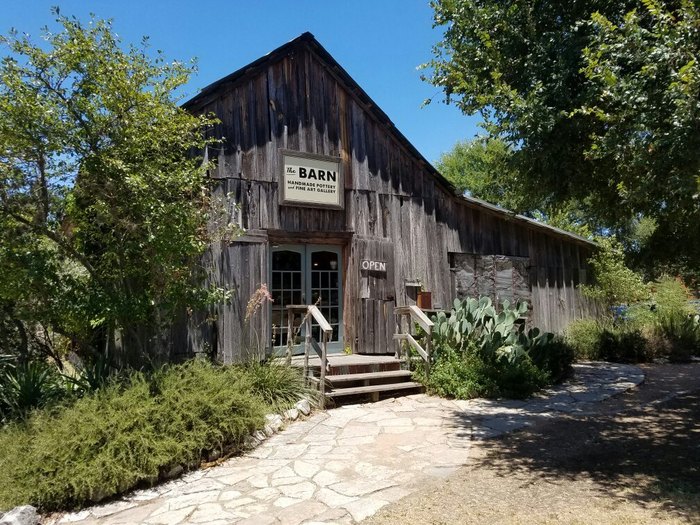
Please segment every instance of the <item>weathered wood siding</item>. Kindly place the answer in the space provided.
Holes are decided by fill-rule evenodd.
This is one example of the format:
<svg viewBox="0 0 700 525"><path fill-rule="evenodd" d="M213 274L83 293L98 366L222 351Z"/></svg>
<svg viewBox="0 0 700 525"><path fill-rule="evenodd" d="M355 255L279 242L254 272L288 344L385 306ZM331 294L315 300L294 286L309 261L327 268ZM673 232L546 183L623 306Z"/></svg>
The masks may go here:
<svg viewBox="0 0 700 525"><path fill-rule="evenodd" d="M562 330L570 320L585 315L591 308L575 288L591 248L588 244L455 196L424 161L407 147L380 112L373 111L366 99L351 90L341 73L303 42L283 55L250 71L197 102L190 110L215 113L221 121L212 132L226 140L221 148L209 152L219 163L212 176L219 181L218 193L229 197L231 214L242 227L252 231L273 232L280 240L288 236L291 242L322 236L346 239L344 254L344 318L346 343L356 352L391 352L392 307L415 303L415 288L406 287L406 281L419 280L432 293L433 307L449 307L456 294L450 270L449 253L499 255L528 259L534 323L548 330ZM212 267L222 285L231 285L236 292L232 302L219 308L216 328L218 353L227 361L238 359L247 331L243 317L247 300L259 284L268 281L267 244L236 242L211 248ZM340 157L345 175L345 210L334 210L279 206L280 148ZM391 271L382 279L360 275L358 261L370 251L391 261ZM267 313L260 313L255 322L256 337L268 345Z"/></svg>

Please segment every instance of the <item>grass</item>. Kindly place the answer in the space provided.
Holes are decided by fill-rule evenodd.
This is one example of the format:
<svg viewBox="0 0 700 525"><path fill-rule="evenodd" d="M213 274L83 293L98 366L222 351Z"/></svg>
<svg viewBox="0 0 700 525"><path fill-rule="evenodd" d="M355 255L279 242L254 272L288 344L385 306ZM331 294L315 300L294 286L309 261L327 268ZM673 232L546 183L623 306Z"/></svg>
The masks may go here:
<svg viewBox="0 0 700 525"><path fill-rule="evenodd" d="M23 504L32 504L44 511L73 508L112 496L136 487L154 484L161 475L177 465L196 465L212 450L239 451L250 433L263 427L265 414L288 407L307 393L297 372L288 368L270 365L255 365L248 367L218 367L202 360L194 360L182 365L168 366L149 376L134 372L126 382L111 384L98 392L78 400L73 405L37 411L24 421L11 424L0 430L0 509L6 509Z"/></svg>

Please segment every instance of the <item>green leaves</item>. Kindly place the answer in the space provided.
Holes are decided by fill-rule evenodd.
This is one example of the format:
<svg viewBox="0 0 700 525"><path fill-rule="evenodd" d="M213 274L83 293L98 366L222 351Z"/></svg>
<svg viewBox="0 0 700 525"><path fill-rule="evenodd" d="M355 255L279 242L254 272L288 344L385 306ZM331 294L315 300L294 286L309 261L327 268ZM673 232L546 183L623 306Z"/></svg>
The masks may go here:
<svg viewBox="0 0 700 525"><path fill-rule="evenodd" d="M0 261L14 270L0 277L0 304L7 304L9 315L31 327L36 324L68 337L80 348L103 347L110 331L121 330L127 347L133 343L129 333L136 334L138 353L148 346L149 333L162 328L180 307L196 303L205 295L192 275L192 264L208 245L207 220L210 205L205 163L193 153L203 151L211 142L204 134L213 121L205 116L193 116L178 107L173 91L186 82L194 66L175 61L167 63L159 51L153 59L144 41L141 47L124 46L112 30L111 21L93 18L86 26L74 18L58 16L59 31L45 34L46 45L37 45L26 36L11 34L1 40L8 52L0 66L0 224ZM71 299L63 305L62 296Z"/></svg>
<svg viewBox="0 0 700 525"><path fill-rule="evenodd" d="M467 114L482 113L490 136L501 140L513 149L506 169L495 170L490 178L462 161L455 177L446 157L444 170L459 188L518 211L541 212L547 220L563 211L558 226L588 222L593 231L626 234L634 222L647 218L659 224L639 258L639 263L649 265L655 273L684 271L690 277L700 271L700 171L700 66L700 8L695 1L670 2L661 0L609 2L594 0L575 2L437 0L433 2L435 24L445 30L443 39L433 49L434 59L426 65L424 78L442 89L446 99ZM477 157L478 148L469 156Z"/></svg>
<svg viewBox="0 0 700 525"><path fill-rule="evenodd" d="M649 288L643 281L640 275L629 268L625 263L625 257L622 245L613 238L599 238L598 243L600 249L591 257L589 261L594 273L595 285L581 285L582 292L587 296L600 301L609 312L611 306L627 303L632 303L647 299L649 295Z"/></svg>
<svg viewBox="0 0 700 525"><path fill-rule="evenodd" d="M440 312L432 318L434 323L433 340L437 354L455 350L461 352L477 349L483 354L513 361L519 359L531 346L551 340L551 334L540 334L539 329L532 329L528 333L524 332L525 323L523 318L528 310L528 303L520 300L512 309L509 300L503 301L498 312L489 297L483 296L478 299L468 298L462 300L456 299L449 316L444 312Z"/></svg>

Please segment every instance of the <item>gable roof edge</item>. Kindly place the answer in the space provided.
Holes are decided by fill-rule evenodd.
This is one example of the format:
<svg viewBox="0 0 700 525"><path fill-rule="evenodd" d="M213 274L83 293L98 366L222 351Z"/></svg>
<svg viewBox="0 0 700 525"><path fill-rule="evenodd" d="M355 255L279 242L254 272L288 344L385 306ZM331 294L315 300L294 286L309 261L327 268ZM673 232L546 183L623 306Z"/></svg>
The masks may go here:
<svg viewBox="0 0 700 525"><path fill-rule="evenodd" d="M503 217L508 220L515 220L535 229L541 229L592 247L597 247L596 243L581 236L516 213L479 199L458 194L454 185L441 174L400 131L389 117L310 32L304 32L299 36L273 50L252 62L203 88L199 93L182 104L182 108L189 109L208 103L208 98L215 95L222 86L233 83L270 62L279 60L301 45L304 45L330 67L332 73L338 77L352 95L358 99L369 112L394 135L399 142L434 177L439 184L453 196L469 205Z"/></svg>

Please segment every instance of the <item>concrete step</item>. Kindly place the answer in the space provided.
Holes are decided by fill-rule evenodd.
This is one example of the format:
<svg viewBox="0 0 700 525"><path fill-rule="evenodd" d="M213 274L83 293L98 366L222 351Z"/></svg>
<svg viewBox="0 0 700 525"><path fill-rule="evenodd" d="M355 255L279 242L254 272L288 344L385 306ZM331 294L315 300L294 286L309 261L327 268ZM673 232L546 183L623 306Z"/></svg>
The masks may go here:
<svg viewBox="0 0 700 525"><path fill-rule="evenodd" d="M367 381L391 379L407 379L411 377L411 372L407 370L390 370L390 371L359 373L342 374L334 375L327 375L326 380L333 384L358 381Z"/></svg>
<svg viewBox="0 0 700 525"><path fill-rule="evenodd" d="M420 383L409 381L411 382L406 382L385 384L364 386L360 387L344 388L337 389L326 393L326 397L334 398L346 396L378 393L412 389L422 389L423 387Z"/></svg>

